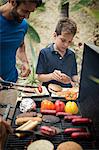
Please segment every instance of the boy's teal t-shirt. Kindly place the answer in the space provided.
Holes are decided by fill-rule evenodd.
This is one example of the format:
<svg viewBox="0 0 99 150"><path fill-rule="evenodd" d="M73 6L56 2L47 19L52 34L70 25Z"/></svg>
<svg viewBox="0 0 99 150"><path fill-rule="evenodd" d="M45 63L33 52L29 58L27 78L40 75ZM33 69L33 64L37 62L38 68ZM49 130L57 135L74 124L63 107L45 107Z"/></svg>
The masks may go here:
<svg viewBox="0 0 99 150"><path fill-rule="evenodd" d="M26 21L25 19L20 23L18 23L14 20L8 20L0 14L0 78L1 76L4 80L9 81L16 82L18 77L18 73L16 67L16 52L17 50L23 42L24 41L24 37L27 31L28 26Z"/></svg>

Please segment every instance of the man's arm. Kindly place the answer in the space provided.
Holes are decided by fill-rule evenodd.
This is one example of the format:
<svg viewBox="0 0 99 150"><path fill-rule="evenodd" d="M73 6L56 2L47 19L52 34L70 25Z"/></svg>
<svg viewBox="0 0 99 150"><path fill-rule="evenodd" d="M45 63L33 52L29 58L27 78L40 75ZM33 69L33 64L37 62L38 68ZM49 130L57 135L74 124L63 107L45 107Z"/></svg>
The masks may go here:
<svg viewBox="0 0 99 150"><path fill-rule="evenodd" d="M22 77L27 77L29 75L30 71L29 64L26 54L25 50L25 46L23 42L20 47L18 49L17 53L17 57L21 60L22 64L22 75L21 73Z"/></svg>

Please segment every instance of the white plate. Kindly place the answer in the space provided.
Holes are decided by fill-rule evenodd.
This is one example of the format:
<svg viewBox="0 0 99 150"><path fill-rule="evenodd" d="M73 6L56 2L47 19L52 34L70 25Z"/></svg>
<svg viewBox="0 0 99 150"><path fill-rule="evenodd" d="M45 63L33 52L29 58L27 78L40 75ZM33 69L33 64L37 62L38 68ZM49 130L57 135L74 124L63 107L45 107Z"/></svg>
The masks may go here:
<svg viewBox="0 0 99 150"><path fill-rule="evenodd" d="M21 92L21 96L24 97L32 97L45 96L49 96L49 93L46 87L44 86L42 86L42 93L39 92L37 88L35 88L35 93L33 93Z"/></svg>
<svg viewBox="0 0 99 150"><path fill-rule="evenodd" d="M54 98L65 98L65 96L64 92L66 92L68 90L74 89L72 88L62 88L62 91L61 92L51 93L51 97ZM79 92L79 88L75 88L74 87L75 92ZM63 91L63 95L62 95L58 93L62 93Z"/></svg>

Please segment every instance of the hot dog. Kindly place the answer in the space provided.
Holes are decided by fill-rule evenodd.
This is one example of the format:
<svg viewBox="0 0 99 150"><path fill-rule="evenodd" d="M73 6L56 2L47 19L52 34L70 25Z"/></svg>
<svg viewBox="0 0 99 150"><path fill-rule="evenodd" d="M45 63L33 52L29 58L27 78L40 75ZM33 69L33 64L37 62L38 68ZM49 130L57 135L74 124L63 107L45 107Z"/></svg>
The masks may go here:
<svg viewBox="0 0 99 150"><path fill-rule="evenodd" d="M56 115L57 116L61 117L71 115L71 114L64 112L57 112Z"/></svg>
<svg viewBox="0 0 99 150"><path fill-rule="evenodd" d="M70 134L74 132L82 132L87 130L84 128L68 128L64 130L65 135L66 134Z"/></svg>
<svg viewBox="0 0 99 150"><path fill-rule="evenodd" d="M34 122L30 120L29 121L20 126L21 127L16 128L16 130L22 130L20 131L30 130L34 129L38 124L39 122L38 121L34 121ZM24 134L22 133L17 133L15 134L19 137L24 136Z"/></svg>
<svg viewBox="0 0 99 150"><path fill-rule="evenodd" d="M26 117L33 117L37 116L37 113L35 112L25 112L20 114L15 118Z"/></svg>
<svg viewBox="0 0 99 150"><path fill-rule="evenodd" d="M83 125L92 123L92 120L88 118L76 118L72 120L72 124L75 125Z"/></svg>
<svg viewBox="0 0 99 150"><path fill-rule="evenodd" d="M72 119L81 118L83 117L79 115L67 115L69 116L65 116L64 119L64 120L68 121L72 121Z"/></svg>
<svg viewBox="0 0 99 150"><path fill-rule="evenodd" d="M71 134L71 137L74 139L89 139L91 136L92 135L88 132L75 132Z"/></svg>
<svg viewBox="0 0 99 150"><path fill-rule="evenodd" d="M17 118L15 122L16 125L20 125L30 120L35 121L41 122L43 120L39 117L19 117L21 118Z"/></svg>
<svg viewBox="0 0 99 150"><path fill-rule="evenodd" d="M48 135L52 136L56 134L56 130L55 129L48 126L41 126L40 131L42 134Z"/></svg>
<svg viewBox="0 0 99 150"><path fill-rule="evenodd" d="M41 112L42 114L55 115L56 114L56 110L42 110L41 108Z"/></svg>

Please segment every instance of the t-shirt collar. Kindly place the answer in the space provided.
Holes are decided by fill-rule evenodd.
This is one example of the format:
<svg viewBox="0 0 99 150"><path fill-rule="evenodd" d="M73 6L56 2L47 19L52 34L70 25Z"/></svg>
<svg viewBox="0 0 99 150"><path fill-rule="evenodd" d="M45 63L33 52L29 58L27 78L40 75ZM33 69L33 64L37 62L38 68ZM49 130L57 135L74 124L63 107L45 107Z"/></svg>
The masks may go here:
<svg viewBox="0 0 99 150"><path fill-rule="evenodd" d="M54 42L51 46L51 49L52 53L56 53L58 51L55 45L55 44ZM66 51L66 54L64 55L70 55L72 53L69 49L69 47Z"/></svg>

